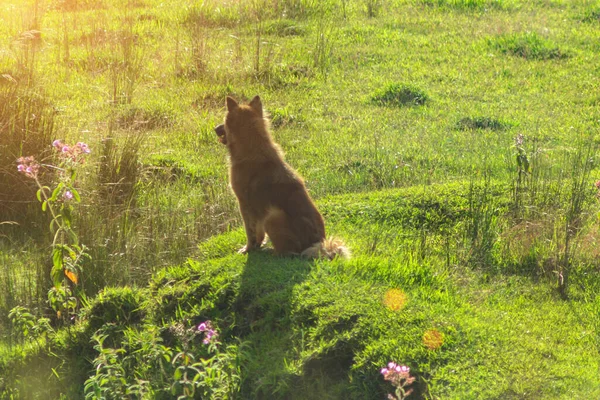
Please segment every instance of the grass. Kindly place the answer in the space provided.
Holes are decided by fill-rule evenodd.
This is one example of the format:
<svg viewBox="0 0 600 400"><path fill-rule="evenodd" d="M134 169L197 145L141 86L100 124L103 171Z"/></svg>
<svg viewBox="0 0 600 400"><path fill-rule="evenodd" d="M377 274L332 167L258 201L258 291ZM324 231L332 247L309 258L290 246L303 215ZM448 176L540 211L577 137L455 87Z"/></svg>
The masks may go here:
<svg viewBox="0 0 600 400"><path fill-rule="evenodd" d="M599 394L592 321L581 317L592 309L582 298L566 303L550 290L546 277L537 280L518 274L503 274L501 279L491 277L484 271L464 267L458 247L448 250L444 241L433 238L451 236L454 242L461 234L458 228L467 217L468 185L455 185L449 190L441 188L384 191L357 196L334 196L320 203L334 233L345 237L354 251L353 260L313 263L299 259L280 259L262 251L245 257L234 253L244 235L239 230L209 240L201 245L199 259L160 271L152 280L148 289L107 289L88 306L64 345L57 339L49 346L59 357L49 363L58 369L61 359L83 354L95 357L88 338L106 321L111 321L110 347L123 349L131 383L135 373L144 375L144 364L137 360L130 340L145 331L171 346L181 345L181 339L168 334L178 322L190 326L208 318L218 324L223 345L243 340L246 360L241 369L240 398L381 398L388 389L378 376L378 369L392 359L408 363L417 379L417 396L438 396L442 398L491 398L535 394L541 398L593 398ZM86 374L58 370L61 378L45 388L29 386L30 392L54 396L61 390L63 379L71 379L71 396L79 396ZM423 344L423 333L434 329L443 335L440 347L431 349ZM423 223L431 234L424 258L418 246L419 230ZM48 359L44 347L30 352L33 359ZM162 381L152 381L151 393L160 393ZM22 373L18 369L8 375L16 383ZM392 291L400 291L403 296L389 296ZM398 209L398 216L384 215ZM575 279L587 279L582 275L574 274Z"/></svg>
<svg viewBox="0 0 600 400"><path fill-rule="evenodd" d="M568 52L562 50L551 42L541 37L534 32L528 32L521 34L514 34L499 37L489 43L502 53L520 57L527 59L538 60L561 59L569 57Z"/></svg>
<svg viewBox="0 0 600 400"><path fill-rule="evenodd" d="M599 345L597 200L593 184L599 177L594 141L598 128L598 95L589 74L597 69L597 5L588 2L526 1L207 1L196 4L174 1L117 2L112 0L51 2L42 0L0 5L0 51L0 93L0 129L0 398L81 398L85 381L107 372L93 363L112 356L125 371L127 383L148 391L147 398L170 397L177 364L159 361L185 351L207 361L215 354L182 332L209 317L219 326L223 342L219 358L206 365L206 376L223 378L204 385L214 396L246 398L382 398L393 389L377 371L391 359L409 365L417 378L415 398L598 398L597 358ZM327 221L328 231L348 241L355 258L331 263L275 258L261 252L247 257L233 254L243 241L237 206L228 186L225 150L215 139L213 127L223 121L226 94L246 101L259 93L273 120L273 136L286 152L286 158L303 176ZM93 257L84 267L81 286L88 297L75 324L41 336L39 340L22 341L6 315L13 306L26 304L37 317L56 318L47 306L50 235L31 186L16 173L16 157L32 154L52 163L50 142L55 138L89 143L93 153L77 176L82 202L75 210L74 228ZM407 299L395 312L384 304L389 289L401 289ZM432 351L423 342L424 333L433 329L443 334L443 346ZM567 301L554 288L566 265L570 274ZM107 321L103 343L93 333ZM45 169L48 182L54 180L50 168ZM521 151L514 140L522 133Z"/></svg>
<svg viewBox="0 0 600 400"><path fill-rule="evenodd" d="M371 101L375 104L393 106L416 106L423 105L428 101L429 97L423 90L406 84L391 84L377 92L372 96Z"/></svg>

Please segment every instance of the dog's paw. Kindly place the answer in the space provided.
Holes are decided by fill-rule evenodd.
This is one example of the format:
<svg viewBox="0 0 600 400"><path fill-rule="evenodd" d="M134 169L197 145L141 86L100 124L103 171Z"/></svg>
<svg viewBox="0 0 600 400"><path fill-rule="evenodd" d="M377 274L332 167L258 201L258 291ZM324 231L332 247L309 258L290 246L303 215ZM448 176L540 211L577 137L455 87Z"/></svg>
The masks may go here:
<svg viewBox="0 0 600 400"><path fill-rule="evenodd" d="M250 251L257 249L257 247L256 246L252 246L246 245L244 246L238 250L238 254L246 254Z"/></svg>

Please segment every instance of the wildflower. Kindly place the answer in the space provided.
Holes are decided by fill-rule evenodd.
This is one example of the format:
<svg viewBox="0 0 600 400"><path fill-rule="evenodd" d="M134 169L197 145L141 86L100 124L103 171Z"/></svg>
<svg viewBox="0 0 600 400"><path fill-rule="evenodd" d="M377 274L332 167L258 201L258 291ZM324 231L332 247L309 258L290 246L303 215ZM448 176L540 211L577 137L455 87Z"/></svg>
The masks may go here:
<svg viewBox="0 0 600 400"><path fill-rule="evenodd" d="M600 180L597 180L595 183L595 187L600 190Z"/></svg>
<svg viewBox="0 0 600 400"><path fill-rule="evenodd" d="M18 164L17 169L20 172L24 173L27 177L31 178L36 179L40 165L35 161L34 157L29 156L27 157L20 157L17 161Z"/></svg>
<svg viewBox="0 0 600 400"><path fill-rule="evenodd" d="M76 149L77 147L82 153L89 154L91 151L86 143L80 142L79 141L76 145Z"/></svg>
<svg viewBox="0 0 600 400"><path fill-rule="evenodd" d="M67 190L67 192L66 190L63 196L66 200L71 200L73 197L73 193L71 191Z"/></svg>
<svg viewBox="0 0 600 400"><path fill-rule="evenodd" d="M415 378L410 376L410 367L403 365L399 365L393 362L388 363L388 368L382 368L380 372L383 376L385 380L389 381L396 387L395 394L396 396L389 394L387 399L396 400L400 400L404 399L412 393L412 389L407 389L415 380Z"/></svg>
<svg viewBox="0 0 600 400"><path fill-rule="evenodd" d="M64 157L70 159L75 162L80 162L84 160L80 158L80 155L85 154L91 153L91 150L87 144L83 142L79 142L73 146L70 146L57 139L52 144L60 153Z"/></svg>
<svg viewBox="0 0 600 400"><path fill-rule="evenodd" d="M522 134L518 134L515 138L515 145L518 147L522 147L524 142L524 135Z"/></svg>
<svg viewBox="0 0 600 400"><path fill-rule="evenodd" d="M211 322L209 321L205 321L198 325L198 331L203 332L210 328Z"/></svg>
<svg viewBox="0 0 600 400"><path fill-rule="evenodd" d="M212 327L212 322L208 320L207 321L200 323L197 328L199 332L205 332L205 337L203 340L203 344L208 344L217 340L218 336L218 334L216 330Z"/></svg>

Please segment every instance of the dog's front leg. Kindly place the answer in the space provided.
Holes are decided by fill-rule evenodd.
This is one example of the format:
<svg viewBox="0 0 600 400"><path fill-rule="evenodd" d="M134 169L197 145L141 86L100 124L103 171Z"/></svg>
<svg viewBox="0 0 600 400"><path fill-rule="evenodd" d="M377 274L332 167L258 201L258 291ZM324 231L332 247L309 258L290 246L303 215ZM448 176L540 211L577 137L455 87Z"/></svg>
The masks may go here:
<svg viewBox="0 0 600 400"><path fill-rule="evenodd" d="M241 206L240 209L244 223L247 239L247 244L240 249L237 253L245 254L249 251L254 250L260 248L264 239L265 234L262 225L258 223L257 219L250 212Z"/></svg>

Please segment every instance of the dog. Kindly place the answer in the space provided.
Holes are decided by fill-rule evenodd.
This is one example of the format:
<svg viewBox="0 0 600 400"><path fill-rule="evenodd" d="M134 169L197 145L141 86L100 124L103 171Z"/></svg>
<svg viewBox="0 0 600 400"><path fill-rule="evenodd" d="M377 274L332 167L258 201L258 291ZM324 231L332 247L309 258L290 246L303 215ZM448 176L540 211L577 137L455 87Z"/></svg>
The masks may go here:
<svg viewBox="0 0 600 400"><path fill-rule="evenodd" d="M244 253L261 248L266 234L270 238L276 255L299 255L310 258L325 258L332 259L336 257L350 258L350 251L339 239L326 239L324 220L308 193L303 180L293 168L285 162L280 148L273 140L270 133L270 123L264 111L260 97L256 96L247 104L240 104L230 96L226 98L227 112L224 123L215 128L215 132L220 142L228 148L230 162L229 175L230 184L237 198L247 237L247 244L240 249L238 253Z"/></svg>

